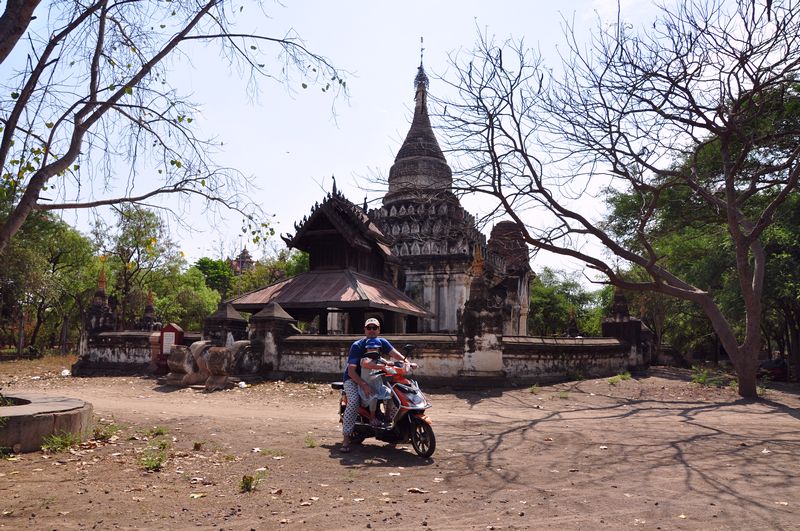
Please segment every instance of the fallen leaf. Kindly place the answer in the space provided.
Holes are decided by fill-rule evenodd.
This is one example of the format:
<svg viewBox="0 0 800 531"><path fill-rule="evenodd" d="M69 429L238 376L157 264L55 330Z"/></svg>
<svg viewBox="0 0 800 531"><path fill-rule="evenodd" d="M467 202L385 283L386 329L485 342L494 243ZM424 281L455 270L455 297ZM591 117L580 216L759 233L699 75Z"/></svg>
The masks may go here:
<svg viewBox="0 0 800 531"><path fill-rule="evenodd" d="M312 505L311 502L307 501L305 501L298 504L301 506L310 506Z"/></svg>
<svg viewBox="0 0 800 531"><path fill-rule="evenodd" d="M438 477L434 477L433 480L435 482L443 482L444 480L444 478Z"/></svg>
<svg viewBox="0 0 800 531"><path fill-rule="evenodd" d="M784 506L788 506L788 502L784 501L777 501L774 503L780 505Z"/></svg>
<svg viewBox="0 0 800 531"><path fill-rule="evenodd" d="M190 493L190 498L195 499L196 499L208 496L207 495L206 493Z"/></svg>
<svg viewBox="0 0 800 531"><path fill-rule="evenodd" d="M551 442L554 440L550 437L547 437L543 440L546 442Z"/></svg>
<svg viewBox="0 0 800 531"><path fill-rule="evenodd" d="M279 489L273 489L271 492L271 494L278 495L282 494L282 489L278 488Z"/></svg>
<svg viewBox="0 0 800 531"><path fill-rule="evenodd" d="M366 499L364 498L354 498L353 501L358 502L364 501Z"/></svg>
<svg viewBox="0 0 800 531"><path fill-rule="evenodd" d="M260 453L261 451L262 450L258 447L254 447L256 448L252 448L251 452L256 453Z"/></svg>
<svg viewBox="0 0 800 531"><path fill-rule="evenodd" d="M603 445L599 447L601 450L605 450L609 448L608 447L604 445Z"/></svg>
<svg viewBox="0 0 800 531"><path fill-rule="evenodd" d="M577 472L580 470L576 468L571 468L570 467L569 472Z"/></svg>
<svg viewBox="0 0 800 531"><path fill-rule="evenodd" d="M414 487L412 487L407 489L407 492L412 493L428 493L429 491L420 488Z"/></svg>
<svg viewBox="0 0 800 531"><path fill-rule="evenodd" d="M681 519L686 519L687 517L686 515L682 514L677 517Z"/></svg>
<svg viewBox="0 0 800 531"><path fill-rule="evenodd" d="M284 456L273 456L272 459L277 460L285 459L284 458Z"/></svg>
<svg viewBox="0 0 800 531"><path fill-rule="evenodd" d="M398 472L391 472L390 471L389 476L399 476L402 475Z"/></svg>
<svg viewBox="0 0 800 531"><path fill-rule="evenodd" d="M765 448L760 452L763 454L768 454L772 452L766 448Z"/></svg>

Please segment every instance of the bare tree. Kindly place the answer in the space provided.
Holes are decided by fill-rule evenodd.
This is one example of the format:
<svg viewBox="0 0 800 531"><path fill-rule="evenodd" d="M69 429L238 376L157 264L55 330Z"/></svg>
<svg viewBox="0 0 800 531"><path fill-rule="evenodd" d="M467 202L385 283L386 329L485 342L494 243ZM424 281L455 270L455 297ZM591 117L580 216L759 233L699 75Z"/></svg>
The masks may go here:
<svg viewBox="0 0 800 531"><path fill-rule="evenodd" d="M213 161L215 143L194 133L195 107L170 84L170 59L189 61L190 48L209 41L218 44L225 59L249 78L250 88L256 90L259 76L304 85L322 83L324 91L346 92L346 86L338 70L325 58L309 51L294 34L277 37L237 32L235 24L261 8L255 3L236 6L223 0L199 0L184 2L154 2L142 0L53 0L48 3L43 30L39 29L40 21L31 22L39 0L10 0L0 20L0 61L6 66L15 59L20 66L0 82L0 123L3 127L0 142L0 254L32 211L85 208L121 203L141 203L161 194L190 194L203 198L211 209L220 205L242 213L253 232L265 227L255 219L261 210L246 197L247 180L234 169L217 167ZM273 46L280 50L277 63L263 58ZM51 202L41 199L44 190L57 197ZM141 182L151 178L156 184L143 189ZM116 175L120 167L131 169L127 176ZM112 189L124 190L118 197L108 196Z"/></svg>
<svg viewBox="0 0 800 531"><path fill-rule="evenodd" d="M463 192L478 192L496 199L497 212L524 224L530 245L579 260L603 275L607 282L627 290L649 290L697 303L709 318L737 372L740 396L755 398L765 260L761 238L777 210L796 189L800 172L800 131L796 121L781 120L782 110L800 103L797 80L800 73L800 4L775 0L768 6L753 1L681 0L673 7L663 7L654 23L641 32L620 20L607 26L599 22L587 45L580 43L573 22L564 21L566 43L560 68L551 71L544 66L540 57L518 41L495 42L482 34L475 50L466 60L455 57L457 98L442 103L443 121L453 150L460 152L459 186ZM682 189L688 192L687 210L699 210L726 228L746 317L743 327L726 316L712 293L691 284L667 269L653 242L652 229L658 220L664 191ZM639 216L630 222L629 238L616 238L602 212L601 193L606 188L639 196ZM641 283L620 275L620 269L640 268L647 276ZM608 252L594 253L588 243L601 244ZM715 154L715 171L709 174L708 155Z"/></svg>

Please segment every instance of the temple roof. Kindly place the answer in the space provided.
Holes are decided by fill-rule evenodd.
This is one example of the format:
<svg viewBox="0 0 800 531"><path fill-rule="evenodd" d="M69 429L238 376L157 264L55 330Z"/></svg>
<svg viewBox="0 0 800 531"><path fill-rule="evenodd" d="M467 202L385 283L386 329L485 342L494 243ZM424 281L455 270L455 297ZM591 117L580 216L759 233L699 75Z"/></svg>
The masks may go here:
<svg viewBox="0 0 800 531"><path fill-rule="evenodd" d="M356 308L374 308L404 314L424 317L429 316L428 312L399 290L388 283L378 279L349 270L324 270L307 272L242 295L227 302L240 311L254 312L260 310L273 301L290 312L294 309L311 309L335 307L343 309Z"/></svg>
<svg viewBox="0 0 800 531"><path fill-rule="evenodd" d="M323 234L316 234L314 227L315 221L322 217L326 218L330 223L346 240L350 245L369 250L374 244L384 256L391 256L389 240L362 209L349 201L334 186L333 191L326 196L322 203L316 203L312 209L310 215L305 217L299 224L295 224L296 235L286 235L281 237L289 247L309 252L313 244L313 240L318 237L327 237Z"/></svg>
<svg viewBox="0 0 800 531"><path fill-rule="evenodd" d="M291 321L295 320L292 316L285 311L277 302L270 302L260 311L254 315L250 320L272 319L277 320Z"/></svg>
<svg viewBox="0 0 800 531"><path fill-rule="evenodd" d="M229 304L222 304L215 313L207 318L208 320L212 320L239 321L247 321L234 307Z"/></svg>

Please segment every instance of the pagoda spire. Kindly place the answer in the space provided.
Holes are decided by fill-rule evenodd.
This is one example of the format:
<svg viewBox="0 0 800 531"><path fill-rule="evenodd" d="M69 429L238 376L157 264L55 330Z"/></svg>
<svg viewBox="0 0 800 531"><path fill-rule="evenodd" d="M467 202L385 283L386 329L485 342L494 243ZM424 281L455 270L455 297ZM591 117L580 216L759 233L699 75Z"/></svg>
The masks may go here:
<svg viewBox="0 0 800 531"><path fill-rule="evenodd" d="M432 128L427 105L427 95L429 80L424 68L423 59L424 47L421 46L419 66L414 80L415 90L415 108L411 126L390 170L388 179L389 189L384 199L384 204L413 197L419 198L420 192L425 196L450 191L452 187L452 174Z"/></svg>

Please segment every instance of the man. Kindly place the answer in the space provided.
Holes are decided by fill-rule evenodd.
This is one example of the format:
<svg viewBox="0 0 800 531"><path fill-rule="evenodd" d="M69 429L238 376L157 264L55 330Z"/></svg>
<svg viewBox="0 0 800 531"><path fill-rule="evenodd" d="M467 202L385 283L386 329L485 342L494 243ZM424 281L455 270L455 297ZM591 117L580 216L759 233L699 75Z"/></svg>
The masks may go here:
<svg viewBox="0 0 800 531"><path fill-rule="evenodd" d="M368 318L364 325L365 337L354 342L350 347L347 364L343 377L344 390L347 396L347 404L343 418L343 441L339 451L346 453L350 451L351 436L358 416L357 412L360 400L359 393L359 387L366 397L370 397L373 391L369 385L361 376L361 369L378 369L382 366L372 361L365 360L367 343L370 340L377 340L380 344L380 353L405 362L405 357L390 344L386 339L378 337L380 332L380 322L375 318ZM387 403L387 413L391 402Z"/></svg>

